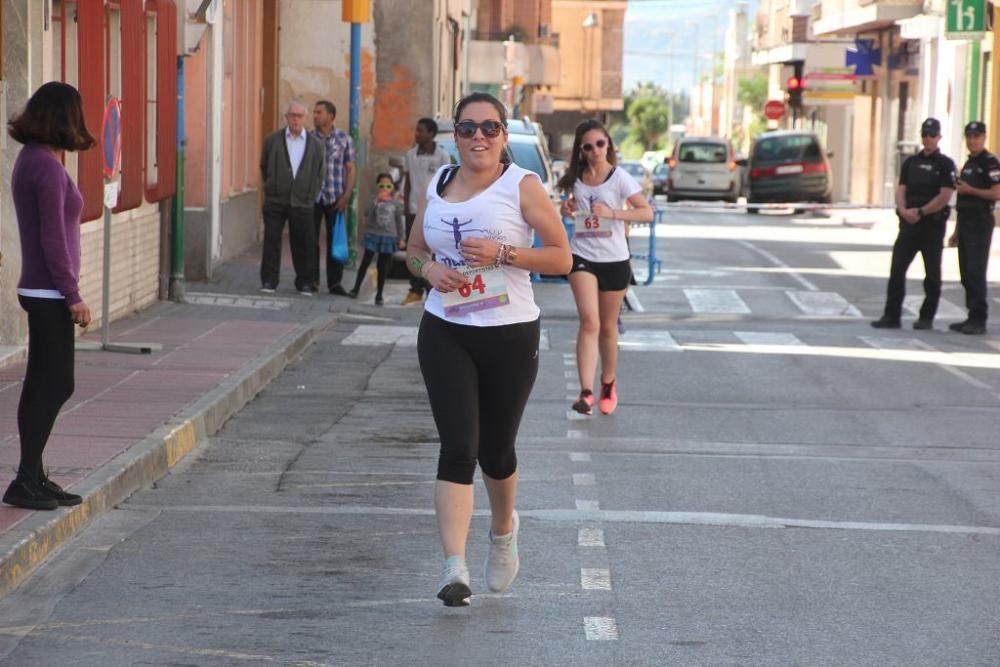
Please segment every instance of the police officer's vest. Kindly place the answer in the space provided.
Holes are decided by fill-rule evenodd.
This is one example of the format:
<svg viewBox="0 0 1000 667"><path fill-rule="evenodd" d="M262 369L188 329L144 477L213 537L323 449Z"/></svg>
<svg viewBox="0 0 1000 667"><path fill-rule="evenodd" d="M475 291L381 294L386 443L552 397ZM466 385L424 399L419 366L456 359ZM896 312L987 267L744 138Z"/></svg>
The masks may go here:
<svg viewBox="0 0 1000 667"><path fill-rule="evenodd" d="M973 188L989 190L994 184L1000 184L1000 161L990 152L984 150L976 155L970 155L962 169L959 178ZM993 210L994 203L973 195L958 194L956 208L961 211L969 213L988 213Z"/></svg>
<svg viewBox="0 0 1000 667"><path fill-rule="evenodd" d="M906 185L906 194L905 201L907 208L917 208L926 205L938 195L942 187L955 188L955 166L953 161L938 150L934 152L928 155L922 151L906 159L902 166L900 183ZM942 215L947 218L947 206Z"/></svg>

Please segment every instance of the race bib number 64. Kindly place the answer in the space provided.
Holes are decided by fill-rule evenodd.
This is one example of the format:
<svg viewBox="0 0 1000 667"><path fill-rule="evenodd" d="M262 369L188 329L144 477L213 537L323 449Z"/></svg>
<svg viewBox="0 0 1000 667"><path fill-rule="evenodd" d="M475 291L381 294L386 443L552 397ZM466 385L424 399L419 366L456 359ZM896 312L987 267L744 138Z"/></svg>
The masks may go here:
<svg viewBox="0 0 1000 667"><path fill-rule="evenodd" d="M471 268L467 267L458 270L468 278L469 282L456 290L442 294L442 302L445 316L458 316L493 308L501 307L509 304L509 300L506 277L502 268L488 267L481 267Z"/></svg>
<svg viewBox="0 0 1000 667"><path fill-rule="evenodd" d="M574 214L574 237L583 238L606 238L612 236L612 218L600 217L593 213L589 212L578 212Z"/></svg>

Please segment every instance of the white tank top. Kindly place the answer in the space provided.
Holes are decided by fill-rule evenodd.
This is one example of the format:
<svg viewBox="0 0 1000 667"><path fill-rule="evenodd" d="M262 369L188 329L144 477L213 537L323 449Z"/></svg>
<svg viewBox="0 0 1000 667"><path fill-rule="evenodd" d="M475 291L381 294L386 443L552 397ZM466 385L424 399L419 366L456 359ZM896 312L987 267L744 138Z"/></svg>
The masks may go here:
<svg viewBox="0 0 1000 667"><path fill-rule="evenodd" d="M427 204L423 221L424 240L437 261L451 268L463 270L466 265L459 248L461 240L468 238L487 238L521 248L530 248L533 242L533 229L523 218L520 207L520 183L526 177L539 177L533 172L511 164L501 176L484 191L463 202L448 202L437 194L437 183L451 166L442 167L432 178L427 190ZM505 284L505 295L490 299L487 291L472 292L469 307L455 303L455 296L449 297L432 288L425 304L425 311L453 323L475 326L497 326L533 321L539 317L540 311L534 300L529 271L511 266L503 266L493 271L502 274L500 282L496 282L497 275L488 271L483 274L487 285Z"/></svg>

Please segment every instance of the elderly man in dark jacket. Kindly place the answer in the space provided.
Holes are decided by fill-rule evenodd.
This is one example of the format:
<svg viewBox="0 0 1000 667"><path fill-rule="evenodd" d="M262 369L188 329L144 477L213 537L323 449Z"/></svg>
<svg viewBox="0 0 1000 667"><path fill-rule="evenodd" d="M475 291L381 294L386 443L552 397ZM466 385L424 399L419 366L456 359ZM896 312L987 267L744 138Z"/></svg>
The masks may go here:
<svg viewBox="0 0 1000 667"><path fill-rule="evenodd" d="M285 221L288 221L291 255L296 276L295 286L299 293L308 296L314 295L318 281L318 268L316 262L313 210L315 200L321 188L325 166L325 146L305 130L306 106L300 102L290 102L285 115L287 126L266 138L263 145L261 160L261 171L265 197L263 207L264 237L261 267L261 292L273 293L278 285L280 274L282 239Z"/></svg>

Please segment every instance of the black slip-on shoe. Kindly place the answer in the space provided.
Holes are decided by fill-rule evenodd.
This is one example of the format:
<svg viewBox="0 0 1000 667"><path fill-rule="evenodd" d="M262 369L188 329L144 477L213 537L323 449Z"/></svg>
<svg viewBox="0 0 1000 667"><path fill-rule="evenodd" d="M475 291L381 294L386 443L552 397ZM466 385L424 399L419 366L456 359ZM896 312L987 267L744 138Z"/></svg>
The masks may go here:
<svg viewBox="0 0 1000 667"><path fill-rule="evenodd" d="M15 478L8 487L2 499L4 503L21 508L39 510L56 510L59 506L59 502L54 498L37 483L24 478Z"/></svg>
<svg viewBox="0 0 1000 667"><path fill-rule="evenodd" d="M901 324L899 320L894 320L883 317L869 323L873 328L882 329L897 329L901 328Z"/></svg>
<svg viewBox="0 0 1000 667"><path fill-rule="evenodd" d="M924 319L917 319L912 325L914 330L929 330L933 329L933 325L932 320Z"/></svg>
<svg viewBox="0 0 1000 667"><path fill-rule="evenodd" d="M350 296L348 292L343 288L343 286L339 284L329 288L329 293L334 295L341 296Z"/></svg>
<svg viewBox="0 0 1000 667"><path fill-rule="evenodd" d="M961 333L963 328L970 320L965 320L963 321L957 322L949 324L949 330L955 332Z"/></svg>
<svg viewBox="0 0 1000 667"><path fill-rule="evenodd" d="M71 493L65 490L59 485L44 475L39 483L40 488L54 499L62 506L74 506L82 503L82 496Z"/></svg>
<svg viewBox="0 0 1000 667"><path fill-rule="evenodd" d="M969 321L962 326L961 331L962 334L971 335L982 335L986 333L986 328L985 323Z"/></svg>

